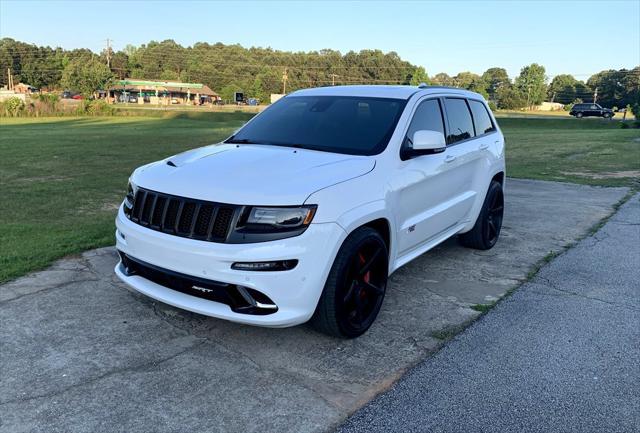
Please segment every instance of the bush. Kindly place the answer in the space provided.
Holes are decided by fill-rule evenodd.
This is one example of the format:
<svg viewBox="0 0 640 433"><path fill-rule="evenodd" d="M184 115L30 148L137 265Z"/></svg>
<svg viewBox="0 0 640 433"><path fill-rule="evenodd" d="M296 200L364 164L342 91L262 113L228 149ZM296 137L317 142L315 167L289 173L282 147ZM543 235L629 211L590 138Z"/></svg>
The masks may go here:
<svg viewBox="0 0 640 433"><path fill-rule="evenodd" d="M40 94L33 97L33 102L29 104L28 111L28 115L36 117L45 116L61 115L60 98L55 94Z"/></svg>
<svg viewBox="0 0 640 433"><path fill-rule="evenodd" d="M48 105L56 105L60 100L59 96L57 94L51 93L42 93L35 96L34 98L37 102L38 101L42 102Z"/></svg>
<svg viewBox="0 0 640 433"><path fill-rule="evenodd" d="M498 107L502 109L520 109L526 107L526 99L522 95L516 88L504 86L498 89L497 94L498 103Z"/></svg>
<svg viewBox="0 0 640 433"><path fill-rule="evenodd" d="M76 113L78 115L82 115L99 116L104 115L109 116L114 115L116 110L113 106L109 105L106 101L101 99L95 100L83 100L79 107L77 108Z"/></svg>
<svg viewBox="0 0 640 433"><path fill-rule="evenodd" d="M0 103L0 116L11 117L17 117L21 115L25 110L25 103L21 98L17 97L11 97L1 102Z"/></svg>
<svg viewBox="0 0 640 433"><path fill-rule="evenodd" d="M498 108L495 102L490 100L488 104L491 111L496 111Z"/></svg>

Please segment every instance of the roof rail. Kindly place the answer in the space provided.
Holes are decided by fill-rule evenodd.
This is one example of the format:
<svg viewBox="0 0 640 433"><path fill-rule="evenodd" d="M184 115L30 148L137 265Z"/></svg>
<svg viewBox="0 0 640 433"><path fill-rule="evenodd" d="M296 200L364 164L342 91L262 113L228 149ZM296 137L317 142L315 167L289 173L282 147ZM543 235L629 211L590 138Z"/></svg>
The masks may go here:
<svg viewBox="0 0 640 433"><path fill-rule="evenodd" d="M465 91L469 91L469 90L458 87L450 86L430 85L426 85L425 83L421 83L418 87L418 88L423 89L448 89Z"/></svg>

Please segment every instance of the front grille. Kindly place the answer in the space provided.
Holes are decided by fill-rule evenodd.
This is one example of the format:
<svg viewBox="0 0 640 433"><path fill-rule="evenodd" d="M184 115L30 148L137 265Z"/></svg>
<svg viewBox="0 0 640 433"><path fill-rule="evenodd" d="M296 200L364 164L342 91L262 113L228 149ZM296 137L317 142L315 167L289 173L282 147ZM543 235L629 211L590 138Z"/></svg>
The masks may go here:
<svg viewBox="0 0 640 433"><path fill-rule="evenodd" d="M136 193L132 210L129 216L132 221L150 229L178 236L221 243L225 242L236 214L242 206L203 201L166 194L144 189L139 187Z"/></svg>

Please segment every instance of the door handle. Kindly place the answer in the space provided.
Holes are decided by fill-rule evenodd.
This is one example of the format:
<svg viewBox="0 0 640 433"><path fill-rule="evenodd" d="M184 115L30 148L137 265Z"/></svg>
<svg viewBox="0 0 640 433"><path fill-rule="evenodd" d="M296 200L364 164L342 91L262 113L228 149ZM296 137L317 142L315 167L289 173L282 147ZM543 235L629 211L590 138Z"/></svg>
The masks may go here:
<svg viewBox="0 0 640 433"><path fill-rule="evenodd" d="M479 150L485 150L489 148L489 144L487 143L482 143L481 145L480 143Z"/></svg>
<svg viewBox="0 0 640 433"><path fill-rule="evenodd" d="M456 158L456 156L451 155L447 155L445 158L445 162L448 163L449 163L453 162Z"/></svg>

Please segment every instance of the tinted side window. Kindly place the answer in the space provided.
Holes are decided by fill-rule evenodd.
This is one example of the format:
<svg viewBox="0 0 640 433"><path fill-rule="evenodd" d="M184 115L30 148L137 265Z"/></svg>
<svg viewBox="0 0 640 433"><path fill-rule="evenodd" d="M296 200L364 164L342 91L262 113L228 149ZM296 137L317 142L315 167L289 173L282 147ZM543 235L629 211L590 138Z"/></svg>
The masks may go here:
<svg viewBox="0 0 640 433"><path fill-rule="evenodd" d="M431 99L421 103L416 110L410 124L407 134L408 139L412 139L415 132L419 130L425 130L440 131L444 136L444 127L442 114L439 101L436 99Z"/></svg>
<svg viewBox="0 0 640 433"><path fill-rule="evenodd" d="M456 98L448 98L444 100L448 119L449 129L449 134L447 137L447 143L450 144L473 137L475 136L472 118L469 109L465 100Z"/></svg>
<svg viewBox="0 0 640 433"><path fill-rule="evenodd" d="M495 129L490 117L484 104L478 101L468 100L473 116L474 122L476 135L480 135L488 133L494 131Z"/></svg>

